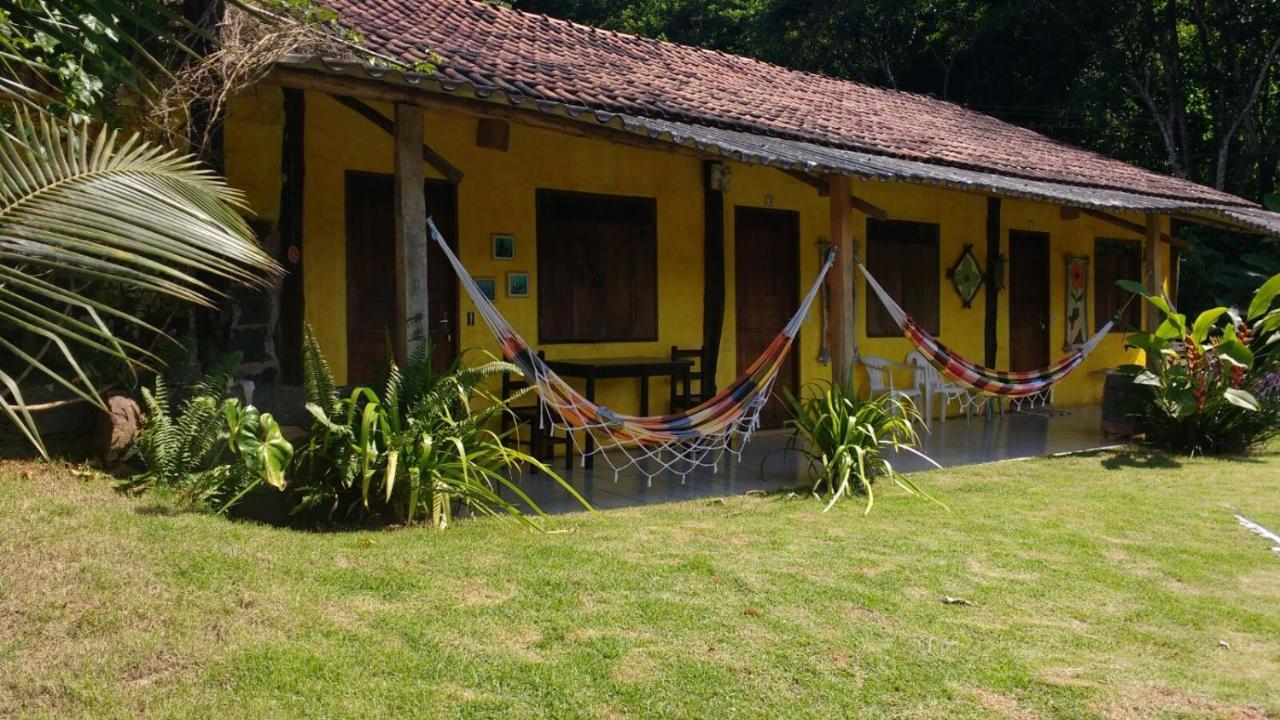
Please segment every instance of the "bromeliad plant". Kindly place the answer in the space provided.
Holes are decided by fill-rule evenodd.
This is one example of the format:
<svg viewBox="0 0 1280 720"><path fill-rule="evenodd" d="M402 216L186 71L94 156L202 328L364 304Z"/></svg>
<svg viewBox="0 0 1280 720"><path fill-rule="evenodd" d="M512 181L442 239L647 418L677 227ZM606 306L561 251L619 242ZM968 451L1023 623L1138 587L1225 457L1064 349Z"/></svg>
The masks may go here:
<svg viewBox="0 0 1280 720"><path fill-rule="evenodd" d="M452 523L455 511L464 506L475 514L512 517L535 528L544 528L545 515L511 478L524 464L538 469L558 483L589 510L590 506L571 486L538 459L505 446L491 426L500 413L510 412L505 402L484 388L484 381L503 372L520 372L516 366L497 360L471 367L461 366L461 357L443 374L433 371L430 350L420 345L402 369L392 365L380 392L360 385L340 398L327 363L309 327L304 338L304 368L309 401L307 408L314 420L311 438L301 452L293 487L299 498L298 512L321 510L329 516L385 515L406 523L425 521L442 530ZM504 488L512 499L501 496Z"/></svg>
<svg viewBox="0 0 1280 720"><path fill-rule="evenodd" d="M854 493L866 495L865 513L869 513L874 503L873 483L880 477L887 477L905 491L941 504L894 467L884 453L885 449L903 450L918 455L937 467L936 463L916 449L920 441L913 424L921 419L911 400L891 393L862 400L850 385L823 381L807 385L798 397L787 389L783 391L793 415L788 424L797 429L797 438L788 446L806 457L815 480L813 491L816 496L829 498L824 513L842 498Z"/></svg>
<svg viewBox="0 0 1280 720"><path fill-rule="evenodd" d="M1193 454L1242 453L1259 446L1280 432L1280 309L1270 309L1280 291L1280 274L1260 287L1245 315L1222 306L1204 311L1191 323L1162 296L1148 293L1139 284L1121 280L1119 286L1137 294L1160 311L1164 319L1154 332L1141 332L1128 337L1128 345L1145 351L1148 365L1124 367L1148 393L1138 410L1148 441L1171 450Z"/></svg>

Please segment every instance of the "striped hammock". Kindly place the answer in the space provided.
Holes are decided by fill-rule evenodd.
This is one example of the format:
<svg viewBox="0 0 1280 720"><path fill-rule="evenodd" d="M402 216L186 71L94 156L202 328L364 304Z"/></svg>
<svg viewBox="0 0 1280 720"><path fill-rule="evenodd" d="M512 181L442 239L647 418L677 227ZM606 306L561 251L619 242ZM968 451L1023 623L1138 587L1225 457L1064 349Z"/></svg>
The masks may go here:
<svg viewBox="0 0 1280 720"><path fill-rule="evenodd" d="M500 345L505 358L520 368L539 396L541 429L560 429L568 434L585 463L588 434L595 442L594 450L617 472L631 466L650 478L667 470L683 476L702 466L717 469L721 458L727 452L737 456L759 425L760 412L768 399L782 365L834 259L834 252L830 253L793 317L754 363L737 379L720 393L685 412L650 417L623 415L591 402L549 368L497 310L461 263L432 221L428 220L430 232L457 274L462 285Z"/></svg>
<svg viewBox="0 0 1280 720"><path fill-rule="evenodd" d="M1016 398L1026 398L1045 392L1049 387L1063 379L1083 363L1084 359L1098 346L1114 326L1115 319L1110 320L1082 345L1048 367L1030 371L1001 371L985 367L967 360L941 343L921 326L888 295L863 264L854 259L867 282L906 337L926 359L948 378L983 395Z"/></svg>

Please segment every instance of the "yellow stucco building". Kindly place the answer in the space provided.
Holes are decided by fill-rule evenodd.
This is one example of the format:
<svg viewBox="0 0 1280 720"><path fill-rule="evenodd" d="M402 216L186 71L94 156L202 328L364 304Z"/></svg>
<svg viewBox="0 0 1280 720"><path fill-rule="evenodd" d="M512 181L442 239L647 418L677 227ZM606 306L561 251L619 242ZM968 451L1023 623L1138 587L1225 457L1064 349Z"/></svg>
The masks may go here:
<svg viewBox="0 0 1280 720"><path fill-rule="evenodd" d="M448 0L438 16L403 31L396 53L408 63L429 50L438 70L428 77L354 64L292 57L263 83L233 98L224 128L224 169L231 184L244 190L263 232L276 234L278 254L297 279L275 343L289 348L303 319L313 327L340 381L367 380L368 356L409 312L386 285L404 281L395 246L409 229L394 189L420 172L428 183L427 211L436 215L472 275L492 281L497 307L546 358L667 357L673 348L703 348L719 388L734 379L761 328L793 310L820 267L820 244L844 250L831 300L851 309L853 336L841 331L840 311L816 304L800 331L790 385L833 376L832 363L871 355L902 363L913 347L876 317L880 305L848 261L853 252L958 354L999 368L1030 369L1068 352L1068 312L1090 335L1119 307L1113 280L1126 277L1171 292L1180 240L1172 236L1171 218L1230 220L1250 206L1243 200L1071 148L947 103L784 70L753 61L600 31L462 0ZM448 268L430 270L425 319L431 338L451 351L498 348ZM1054 393L1061 407L1099 402L1103 369L1141 359L1115 332ZM380 50L397 27L390 18L366 16L354 2L342 14ZM967 302L947 273L969 251L982 269L985 282ZM599 402L627 411L638 409L634 381L601 381ZM1083 302L1068 303L1068 256L1087 259ZM789 87L808 82L808 105L782 91L759 100L765 71ZM849 176L851 212L838 214L830 186ZM665 412L666 378L655 377L651 412ZM519 44L516 31L543 35L544 45ZM420 137L404 137L405 117L421 123ZM288 349L280 352L280 372L289 381ZM674 85L664 78L680 67L688 72ZM628 55L626 67L600 58ZM531 62L503 61L522 52Z"/></svg>

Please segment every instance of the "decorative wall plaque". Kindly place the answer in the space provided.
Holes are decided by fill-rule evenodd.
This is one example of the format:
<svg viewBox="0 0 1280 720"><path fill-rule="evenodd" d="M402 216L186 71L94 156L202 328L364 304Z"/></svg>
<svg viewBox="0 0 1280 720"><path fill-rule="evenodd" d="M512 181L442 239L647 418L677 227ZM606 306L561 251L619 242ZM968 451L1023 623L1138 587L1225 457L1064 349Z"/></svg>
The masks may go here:
<svg viewBox="0 0 1280 720"><path fill-rule="evenodd" d="M965 308L971 307L972 300L976 295L984 280L981 267L972 251L972 244L966 244L959 260L947 271L947 275L952 281L963 302Z"/></svg>

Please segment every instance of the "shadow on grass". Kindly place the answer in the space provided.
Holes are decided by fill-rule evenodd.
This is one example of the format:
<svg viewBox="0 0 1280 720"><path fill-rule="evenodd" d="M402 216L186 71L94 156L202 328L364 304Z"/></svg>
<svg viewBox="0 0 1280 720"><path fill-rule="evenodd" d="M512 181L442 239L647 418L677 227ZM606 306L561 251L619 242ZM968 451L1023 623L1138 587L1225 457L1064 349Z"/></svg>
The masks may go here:
<svg viewBox="0 0 1280 720"><path fill-rule="evenodd" d="M1137 445L1122 449L1102 450L1079 454L1076 456L1099 458L1103 467L1109 470L1126 469L1146 469L1169 470L1181 468L1184 461L1202 457L1211 457L1215 460L1234 463L1255 464L1265 464L1267 457L1276 454L1272 449L1264 450L1254 453L1235 453L1206 456L1189 456L1150 446Z"/></svg>
<svg viewBox="0 0 1280 720"><path fill-rule="evenodd" d="M1163 469L1170 470L1182 467L1182 463L1172 455L1161 451L1143 448L1132 448L1118 451L1110 451L1109 457L1105 457L1101 463L1103 467L1109 470L1126 469Z"/></svg>
<svg viewBox="0 0 1280 720"><path fill-rule="evenodd" d="M175 506L158 503L148 503L136 506L134 509L135 514L146 516L173 517L182 515L188 512Z"/></svg>

